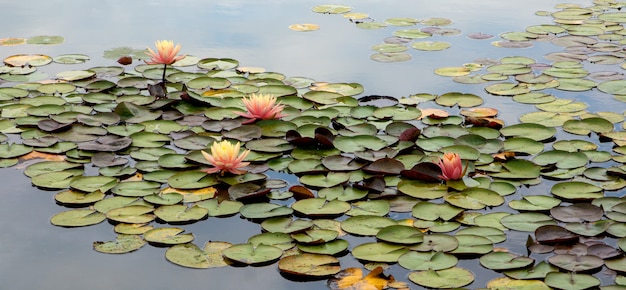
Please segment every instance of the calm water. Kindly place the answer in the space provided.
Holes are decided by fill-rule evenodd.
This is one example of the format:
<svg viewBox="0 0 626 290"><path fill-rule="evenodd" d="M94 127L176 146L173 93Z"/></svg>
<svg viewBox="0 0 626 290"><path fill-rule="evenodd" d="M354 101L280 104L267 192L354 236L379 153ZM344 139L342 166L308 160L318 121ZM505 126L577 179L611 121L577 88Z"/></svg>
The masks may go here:
<svg viewBox="0 0 626 290"><path fill-rule="evenodd" d="M488 101L486 105L502 110L500 117L508 124L515 123L520 113L534 111L533 107L516 104L505 98L488 97L481 85L459 85L447 78L435 76L432 72L437 67L458 66L478 58L497 58L516 55L530 56L542 63L541 55L562 50L548 43L537 43L532 49L506 49L493 47L490 40L470 40L465 35L474 31L496 35L510 31L522 31L528 25L547 23L552 19L533 15L536 10L552 10L559 1L545 0L510 1L494 0L412 0L408 1L372 0L345 0L340 3L290 0L152 1L68 1L0 0L3 15L0 19L1 37L28 37L38 35L60 35L66 37L62 45L0 47L0 58L20 53L40 53L52 56L69 53L89 54L93 60L81 65L43 67L52 75L59 70L73 70L117 63L100 57L105 50L125 46L136 48L152 47L155 40L170 39L182 44L183 53L201 57L226 57L238 59L242 66L260 67L290 76L303 76L326 82L358 82L366 87L365 95L373 94L400 97L416 93L440 93L459 91L480 95ZM54 192L34 189L19 168L1 169L3 185L0 190L0 289L300 289L326 289L325 281L300 283L282 279L275 264L265 267L225 268L202 270L187 269L168 263L164 257L165 249L147 246L134 253L122 255L105 255L91 250L93 241L109 241L116 237L109 223L77 229L58 228L49 224L49 217L65 209L54 204ZM447 17L455 22L449 27L463 30L460 36L432 38L452 43L452 48L442 52L421 52L410 49L413 59L402 63L379 63L370 60L370 47L383 42L397 27L374 31L359 29L340 15L324 15L311 12L309 8L322 4L344 4L353 7L353 12L365 12L378 21L393 17ZM214 218L186 227L196 235L195 244L202 246L208 239L242 244L251 236L260 232L259 225L234 217L226 219ZM593 93L587 92L583 94L562 94L564 98L583 99L590 105L589 111L623 111L626 106L611 99L592 99ZM470 288L482 287L493 277L474 260L459 264L473 270L478 276ZM290 31L287 27L296 23L313 23L321 25L320 31L305 33ZM508 245L524 245L526 234L510 235ZM362 266L349 257L343 257L342 268ZM575 0L567 2L588 5L588 1ZM408 281L403 270L397 280Z"/></svg>

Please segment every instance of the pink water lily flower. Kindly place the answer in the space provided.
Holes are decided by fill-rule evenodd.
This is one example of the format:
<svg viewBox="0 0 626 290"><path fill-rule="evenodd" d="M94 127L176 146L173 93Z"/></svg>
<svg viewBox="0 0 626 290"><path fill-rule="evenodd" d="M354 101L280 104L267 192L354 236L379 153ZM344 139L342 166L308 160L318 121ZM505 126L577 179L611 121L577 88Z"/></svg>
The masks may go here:
<svg viewBox="0 0 626 290"><path fill-rule="evenodd" d="M465 173L460 156L456 153L449 152L444 154L442 158L440 158L437 164L440 168L442 172L442 175L437 176L444 180L457 180L462 178Z"/></svg>
<svg viewBox="0 0 626 290"><path fill-rule="evenodd" d="M144 61L148 64L160 64L169 65L183 58L187 55L180 56L176 56L180 50L180 44L174 45L173 41L167 40L161 40L155 42L156 52L149 48L147 54L151 57L151 61Z"/></svg>
<svg viewBox="0 0 626 290"><path fill-rule="evenodd" d="M203 170L204 172L211 173L215 173L219 172L223 175L226 171L235 174L242 174L247 171L242 170L238 170L242 167L249 165L249 162L243 162L247 155L249 154L250 150L246 150L240 154L240 143L238 142L234 144L226 140L219 142L214 142L211 147L211 154L201 150L201 152L205 159L215 167Z"/></svg>
<svg viewBox="0 0 626 290"><path fill-rule="evenodd" d="M251 94L249 98L243 98L242 101L247 109L247 113L238 112L234 112L237 114L244 117L248 118L249 120L244 121L243 124L251 123L257 120L262 120L275 119L287 116L281 113L285 106L275 102L278 100L274 96L267 94Z"/></svg>

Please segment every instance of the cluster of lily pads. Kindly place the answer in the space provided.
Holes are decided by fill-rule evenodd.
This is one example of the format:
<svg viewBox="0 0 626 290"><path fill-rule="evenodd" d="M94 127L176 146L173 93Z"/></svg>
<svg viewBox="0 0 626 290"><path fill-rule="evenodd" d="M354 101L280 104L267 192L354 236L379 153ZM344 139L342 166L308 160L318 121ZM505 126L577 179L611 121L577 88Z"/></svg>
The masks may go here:
<svg viewBox="0 0 626 290"><path fill-rule="evenodd" d="M237 59L186 57L169 66L141 64L114 65L63 71L50 80L28 79L55 58L58 64L85 61L82 55L52 58L43 54L6 57L1 78L8 81L0 89L0 164L6 168L35 158L23 171L37 188L57 191L55 201L66 208L51 218L51 224L64 227L83 227L109 221L116 236L112 241L94 242L94 250L105 253L129 253L149 244L165 248L165 258L174 264L194 268L222 267L235 264L264 265L276 263L283 275L305 279L329 279L329 288L347 287L343 277L356 275L355 268L342 268L339 257L348 254L374 269L371 274L352 282L398 289L409 287L375 266L398 263L413 283L429 288L456 288L472 284L475 274L457 264L460 258L477 258L483 267L494 271L494 278L485 287L585 289L601 285L595 274L605 268L617 272L613 285L601 289L619 289L625 286L626 204L619 193L626 186L624 160L626 134L614 128L624 121L624 115L616 112L587 112L585 103L558 98L541 90L581 91L595 89L622 99L625 82L621 73L593 73L599 84L586 78L585 61L600 64L621 56L618 37L626 13L616 11L625 4L613 1L596 1L588 9L564 4L554 15L556 24L530 28L525 40L551 36L552 42L564 45L566 52L548 55L551 65L540 65L528 57L508 57L495 61L438 70L439 74L455 76L455 81L466 83L501 82L485 87L494 96L511 96L517 102L535 105L539 111L522 116L519 124L506 125L479 95L455 92L438 95L422 93L404 97L364 96L364 87L356 83L328 83L240 66ZM259 231L241 245L223 241L196 241L193 233L186 232L185 224L202 222L238 216L259 224ZM222 139L240 143L249 151L245 175L206 173L211 166L202 153ZM242 100L252 93L274 95L284 107L281 118L248 123L241 115L246 110ZM436 162L442 154L458 153L469 170L464 180L443 182ZM509 231L528 232L527 253L518 253L504 247ZM121 48L105 52L107 58L148 59L144 50ZM600 150L591 134L615 145L611 152ZM351 244L351 237L375 237L375 241ZM165 74L166 83L163 91L155 88ZM459 114L448 112L459 106Z"/></svg>
<svg viewBox="0 0 626 290"><path fill-rule="evenodd" d="M422 40L435 36L453 36L461 34L461 30L454 28L443 28L452 24L452 20L447 18L435 17L420 19L409 17L398 17L385 19L384 21L377 21L367 13L359 12L352 12L351 6L329 4L331 5L319 5L312 8L312 12L326 14L339 14L353 23L360 29L373 30L383 29L390 26L403 28L394 31L390 37L385 38L383 43L372 46L371 49L376 52L370 56L370 59L381 62L401 62L410 60L412 57L407 51L411 48L422 51L439 51L447 49L452 45L444 41L436 41ZM319 25L311 24L299 24L290 26L290 29L298 31L313 31L319 29ZM484 39L491 38L494 36L480 33L472 33L467 36L476 39ZM418 24L426 27L420 28L412 28Z"/></svg>

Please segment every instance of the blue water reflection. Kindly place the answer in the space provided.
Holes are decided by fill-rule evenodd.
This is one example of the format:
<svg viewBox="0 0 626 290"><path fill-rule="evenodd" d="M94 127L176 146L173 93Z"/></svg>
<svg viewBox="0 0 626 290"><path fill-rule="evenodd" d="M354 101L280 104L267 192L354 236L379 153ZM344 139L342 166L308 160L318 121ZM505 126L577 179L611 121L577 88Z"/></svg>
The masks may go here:
<svg viewBox="0 0 626 290"><path fill-rule="evenodd" d="M459 91L480 95L488 100L487 106L502 110L500 117L508 124L515 123L520 114L535 110L530 106L523 106L508 99L488 96L481 85L459 85L447 78L435 76L432 71L439 67L456 66L481 58L498 58L515 55L530 56L543 63L542 55L562 49L547 43L537 43L532 49L505 49L492 46L490 40L471 40L464 36L468 33L479 32L497 35L503 32L524 30L526 26L550 22L550 18L533 15L536 10L551 10L560 1L548 0L507 1L495 0L393 0L344 0L340 3L353 7L353 11L367 13L378 21L393 17L447 17L455 22L450 27L464 31L460 36L434 38L452 43L452 48L441 52L410 51L414 59L401 63L379 63L370 60L370 47L380 43L398 27L372 31L359 29L339 15L323 15L310 12L310 8L323 3L316 1L271 0L264 1L246 0L201 1L197 0L154 1L0 0L4 16L0 18L1 37L28 37L38 35L62 35L66 40L62 45L0 47L0 58L21 53L41 53L53 56L68 53L89 54L93 59L85 64L44 68L51 75L60 70L81 69L101 65L116 65L113 61L101 58L104 50L125 46L136 48L151 47L156 39L170 39L182 44L182 52L201 57L228 57L236 59L244 66L261 67L290 76L305 76L320 81L362 83L366 89L365 94L386 95L401 97L416 93L440 93ZM275 265L258 268L225 268L205 270L193 270L172 265L164 259L165 249L147 246L134 253L122 255L104 255L91 250L92 242L113 240L115 236L108 223L77 229L58 228L49 224L49 217L65 209L54 203L53 192L34 189L21 170L1 169L3 185L0 190L0 289L323 289L326 281L298 283L281 278ZM225 219L212 219L186 227L196 235L195 243L200 245L209 240L220 240L243 244L249 237L260 232L260 226L237 217ZM560 97L580 99L590 104L589 111L623 111L625 106L605 95L600 99L592 92L564 94ZM320 31L305 33L290 31L287 27L295 23L313 23L321 25ZM481 267L477 265L471 267L479 277L469 288L483 287L490 274L481 275ZM342 259L342 267L361 266L358 262L346 257ZM576 0L567 2L588 5L590 1ZM398 280L407 281L406 277L400 276Z"/></svg>

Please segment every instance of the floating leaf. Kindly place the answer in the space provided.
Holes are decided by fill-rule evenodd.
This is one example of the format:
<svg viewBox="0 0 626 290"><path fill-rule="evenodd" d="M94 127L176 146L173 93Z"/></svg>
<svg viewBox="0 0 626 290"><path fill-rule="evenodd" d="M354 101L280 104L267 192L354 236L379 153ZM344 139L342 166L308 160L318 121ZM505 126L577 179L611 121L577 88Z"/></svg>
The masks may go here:
<svg viewBox="0 0 626 290"><path fill-rule="evenodd" d="M208 209L198 206L193 206L189 207L185 205L165 205L156 209L153 213L160 219L166 222L171 223L180 223L196 221L200 220L204 218L208 215Z"/></svg>
<svg viewBox="0 0 626 290"><path fill-rule="evenodd" d="M115 241L104 242L98 241L93 243L93 249L97 251L102 253L115 254L120 254L132 252L137 250L144 246L146 242L140 235L134 235L118 234Z"/></svg>
<svg viewBox="0 0 626 290"><path fill-rule="evenodd" d="M358 245L352 249L352 255L356 258L361 260L377 262L393 263L398 261L399 257L408 252L409 249L401 245L396 245L388 243L378 242L372 243L365 243Z"/></svg>
<svg viewBox="0 0 626 290"><path fill-rule="evenodd" d="M447 268L449 269L437 270L430 270L411 272L409 275L409 280L419 285L430 288L437 288L441 289L462 287L471 283L474 281L474 276L470 270L458 267Z"/></svg>
<svg viewBox="0 0 626 290"><path fill-rule="evenodd" d="M341 223L341 229L349 233L357 235L368 236L373 236L377 234L381 229L391 225L395 225L398 223L396 221L390 218L386 217L370 216L364 215L362 216L356 216L350 217L345 220Z"/></svg>
<svg viewBox="0 0 626 290"><path fill-rule="evenodd" d="M570 289L586 289L598 286L600 285L600 280L588 274L561 273L555 272L551 272L546 275L545 282L548 286L553 287L563 288Z"/></svg>
<svg viewBox="0 0 626 290"><path fill-rule="evenodd" d="M88 209L75 209L58 213L51 217L50 222L54 225L64 227L76 227L87 226L96 224L100 223L106 219L106 216L103 214L94 210Z"/></svg>
<svg viewBox="0 0 626 290"><path fill-rule="evenodd" d="M516 255L511 253L503 252L493 252L488 254L487 254L480 257L479 261L481 265L489 269L496 270L509 270L514 269L523 268L534 263L534 259L528 257L524 257Z"/></svg>
<svg viewBox="0 0 626 290"><path fill-rule="evenodd" d="M329 255L311 254L305 253L303 254L298 254L285 257L278 262L278 269L282 272L290 275L301 276L312 278L325 278L339 273L341 270L338 259Z"/></svg>
<svg viewBox="0 0 626 290"><path fill-rule="evenodd" d="M233 245L227 242L226 242L212 241L214 242L207 242L202 250L194 244L190 243L175 245L171 247L164 253L167 260L173 263L184 267L195 268L209 268L224 267L230 265L223 257L221 252L225 249Z"/></svg>
<svg viewBox="0 0 626 290"><path fill-rule="evenodd" d="M550 216L540 213L521 213L519 214L513 214L506 216L501 219L501 223L507 228L514 230L531 232L535 231L539 227L545 225L555 225L556 223Z"/></svg>
<svg viewBox="0 0 626 290"><path fill-rule="evenodd" d="M307 216L313 217L336 216L341 215L349 210L350 210L350 204L344 201L336 200L332 200L328 201L322 198L310 198L297 201L291 205L294 211Z"/></svg>
<svg viewBox="0 0 626 290"><path fill-rule="evenodd" d="M299 232L311 228L314 224L309 220L303 220L299 219L293 220L288 217L275 217L264 220L261 225L263 229L269 232L276 233L290 233Z"/></svg>

